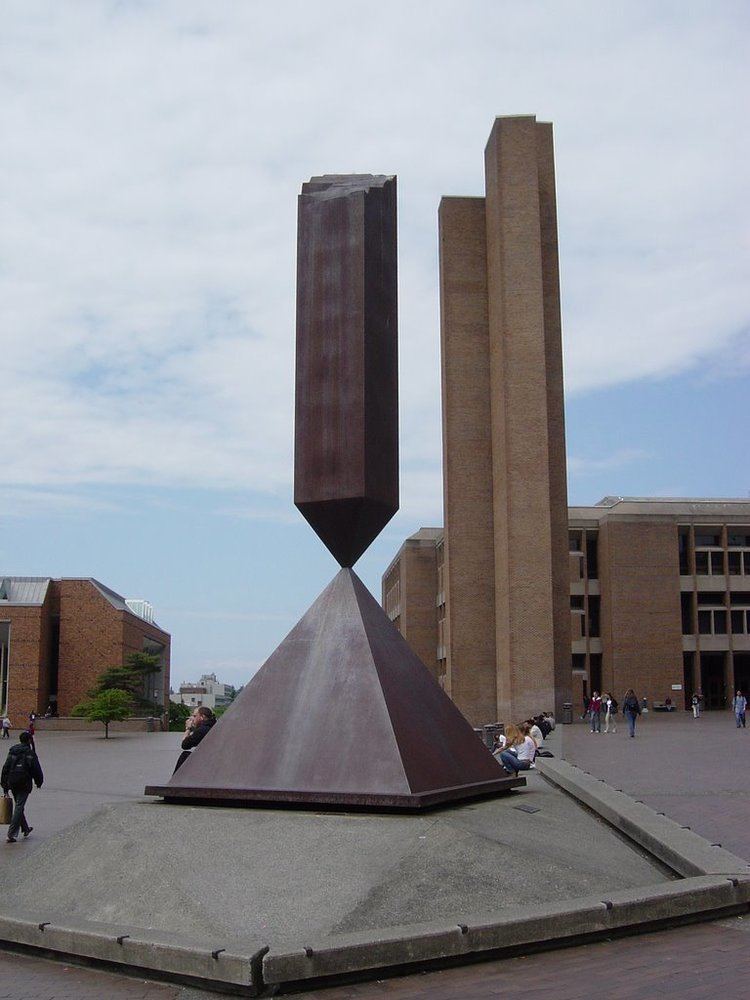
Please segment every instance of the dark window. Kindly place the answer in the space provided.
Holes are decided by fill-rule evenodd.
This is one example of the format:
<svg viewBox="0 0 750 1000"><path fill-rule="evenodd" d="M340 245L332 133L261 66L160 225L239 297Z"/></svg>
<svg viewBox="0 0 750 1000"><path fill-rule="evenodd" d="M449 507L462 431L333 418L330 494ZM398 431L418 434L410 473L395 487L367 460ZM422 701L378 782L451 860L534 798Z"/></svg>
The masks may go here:
<svg viewBox="0 0 750 1000"><path fill-rule="evenodd" d="M708 575L708 553L704 551L695 551L695 571L697 575Z"/></svg>
<svg viewBox="0 0 750 1000"><path fill-rule="evenodd" d="M698 592L697 597L698 605L721 606L724 604L724 596L723 592L712 592Z"/></svg>
<svg viewBox="0 0 750 1000"><path fill-rule="evenodd" d="M572 656L572 669L575 671L585 671L586 667L585 660L585 654L578 653L574 653Z"/></svg>
<svg viewBox="0 0 750 1000"><path fill-rule="evenodd" d="M683 680L685 707L687 708L691 701L693 693L693 681L694 659L694 653L686 651L683 655Z"/></svg>
<svg viewBox="0 0 750 1000"><path fill-rule="evenodd" d="M730 575L741 575L742 571L742 553L734 551L730 551L728 554L728 571Z"/></svg>
<svg viewBox="0 0 750 1000"><path fill-rule="evenodd" d="M597 595L590 595L588 601L589 625L589 637L600 637L600 597Z"/></svg>
<svg viewBox="0 0 750 1000"><path fill-rule="evenodd" d="M590 654L589 659L589 671L592 691L602 691L602 654Z"/></svg>
<svg viewBox="0 0 750 1000"><path fill-rule="evenodd" d="M685 531L680 531L678 539L679 549L679 569L680 575L687 575L690 573L688 553L689 555L689 534Z"/></svg>
<svg viewBox="0 0 750 1000"><path fill-rule="evenodd" d="M587 574L589 579L598 579L598 535L594 533L588 532L586 538L586 554Z"/></svg>
<svg viewBox="0 0 750 1000"><path fill-rule="evenodd" d="M681 593L682 630L683 635L692 635L694 631L693 616L693 605L691 593Z"/></svg>
<svg viewBox="0 0 750 1000"><path fill-rule="evenodd" d="M744 568L744 575L750 575L750 552L743 552Z"/></svg>
<svg viewBox="0 0 750 1000"><path fill-rule="evenodd" d="M581 537L580 532L569 532L569 550L572 552L578 552L582 551L581 542Z"/></svg>
<svg viewBox="0 0 750 1000"><path fill-rule="evenodd" d="M730 591L730 604L737 605L750 605L750 592Z"/></svg>
<svg viewBox="0 0 750 1000"><path fill-rule="evenodd" d="M570 603L571 609L579 610L583 610L584 606L584 595L571 595L570 599Z"/></svg>
<svg viewBox="0 0 750 1000"><path fill-rule="evenodd" d="M698 616L699 634L711 634L711 611L699 611Z"/></svg>
<svg viewBox="0 0 750 1000"><path fill-rule="evenodd" d="M696 532L695 539L695 544L697 547L710 546L721 546L721 539L720 532L704 532Z"/></svg>
<svg viewBox="0 0 750 1000"><path fill-rule="evenodd" d="M713 612L714 622L714 634L727 634L727 618L725 610L717 610Z"/></svg>
<svg viewBox="0 0 750 1000"><path fill-rule="evenodd" d="M750 547L750 534L740 533L733 533L728 534L728 545L731 547Z"/></svg>
<svg viewBox="0 0 750 1000"><path fill-rule="evenodd" d="M724 575L724 562L723 560L724 552L711 552L710 557L711 569L712 575Z"/></svg>
<svg viewBox="0 0 750 1000"><path fill-rule="evenodd" d="M744 632L745 612L741 610L731 610L731 630L733 634L743 634Z"/></svg>

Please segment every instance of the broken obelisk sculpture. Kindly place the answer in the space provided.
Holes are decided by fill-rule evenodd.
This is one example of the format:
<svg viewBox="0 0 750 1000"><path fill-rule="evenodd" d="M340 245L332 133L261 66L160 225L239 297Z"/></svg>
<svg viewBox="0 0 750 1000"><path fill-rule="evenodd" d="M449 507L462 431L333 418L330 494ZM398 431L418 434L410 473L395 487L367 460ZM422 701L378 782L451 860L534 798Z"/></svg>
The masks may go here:
<svg viewBox="0 0 750 1000"><path fill-rule="evenodd" d="M506 774L352 570L353 565L398 509L398 443L396 177L361 175L312 177L299 197L298 238L295 463L295 504L343 568L248 684L196 750L165 786L148 786L145 792L173 801L225 800L240 803L300 803L412 809L507 790L525 781Z"/></svg>

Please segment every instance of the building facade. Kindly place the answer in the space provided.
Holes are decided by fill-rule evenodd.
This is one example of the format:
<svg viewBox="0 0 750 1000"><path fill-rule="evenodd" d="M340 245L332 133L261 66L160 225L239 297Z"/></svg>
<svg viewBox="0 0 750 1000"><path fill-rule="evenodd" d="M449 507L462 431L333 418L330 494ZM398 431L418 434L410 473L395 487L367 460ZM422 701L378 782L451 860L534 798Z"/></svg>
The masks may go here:
<svg viewBox="0 0 750 1000"><path fill-rule="evenodd" d="M485 150L485 197L442 198L439 212L445 537L442 570L445 662L441 670L445 689L470 721L526 716L540 705L561 708L571 695L568 663L569 617L567 598L567 496L556 210L552 126L526 116L496 119Z"/></svg>
<svg viewBox="0 0 750 1000"><path fill-rule="evenodd" d="M170 694L170 699L177 704L182 704L192 708L203 706L213 709L227 707L232 701L235 695L235 689L230 685L224 684L218 681L216 675L212 673L203 675L197 683L183 683L179 688L178 692Z"/></svg>
<svg viewBox="0 0 750 1000"><path fill-rule="evenodd" d="M565 666L571 677L574 709L578 712L594 690L612 692L619 701L630 686L653 706L670 700L678 708L689 708L693 693L702 693L706 709L728 708L735 690L750 691L750 500L672 499L607 497L594 506L568 509L568 587L571 639ZM445 688L450 638L447 628L446 594L438 575L445 534L438 528L424 529L405 541L383 577L383 602L387 613ZM429 613L436 615L430 643L426 625ZM483 654L482 633L477 634L476 658ZM431 586L432 594L421 609L416 606ZM469 641L463 653L470 661L475 652ZM487 716L475 724L497 721ZM539 702L537 712L551 707ZM517 716L499 717L502 722Z"/></svg>
<svg viewBox="0 0 750 1000"><path fill-rule="evenodd" d="M22 720L32 712L42 714L51 708L54 714L68 717L75 705L84 699L105 669L123 664L128 653L145 652L160 656L161 670L147 678L148 688L142 695L163 708L169 700L170 635L157 625L138 616L120 595L92 578L58 579L39 577L0 577L0 708L8 713L13 721Z"/></svg>

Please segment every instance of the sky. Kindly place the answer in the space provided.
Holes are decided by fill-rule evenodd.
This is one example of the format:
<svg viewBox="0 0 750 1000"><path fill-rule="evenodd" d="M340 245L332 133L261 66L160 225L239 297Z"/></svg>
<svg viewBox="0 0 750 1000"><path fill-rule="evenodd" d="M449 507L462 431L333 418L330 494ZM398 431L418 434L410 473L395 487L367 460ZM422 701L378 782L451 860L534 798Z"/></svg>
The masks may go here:
<svg viewBox="0 0 750 1000"><path fill-rule="evenodd" d="M173 684L210 672L237 686L249 679L337 571L337 565L292 505L296 202L301 183L316 173L398 174L401 510L356 566L360 577L379 598L381 574L409 532L442 523L437 212L440 196L483 194L483 151L495 115L532 114L554 124L564 339L569 503L593 504L607 494L750 497L747 403L750 384L750 134L748 130L750 7L731 0L549 0L275 3L235 0L5 0L0 7L0 403L0 575L93 576L126 597L151 600L157 621L172 634Z"/></svg>

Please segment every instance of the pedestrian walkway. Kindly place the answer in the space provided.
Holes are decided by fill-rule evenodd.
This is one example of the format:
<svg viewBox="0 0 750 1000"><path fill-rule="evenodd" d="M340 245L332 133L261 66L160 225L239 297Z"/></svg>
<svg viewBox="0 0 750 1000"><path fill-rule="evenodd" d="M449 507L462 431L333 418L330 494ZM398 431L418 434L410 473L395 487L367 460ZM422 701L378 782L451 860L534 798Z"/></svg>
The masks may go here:
<svg viewBox="0 0 750 1000"><path fill-rule="evenodd" d="M635 739L628 739L626 727L619 724L617 734L592 734L586 724L561 727L564 758L653 808L739 856L750 859L750 729L737 729L732 712L706 712L697 720L688 712L662 713L650 712L638 720Z"/></svg>

